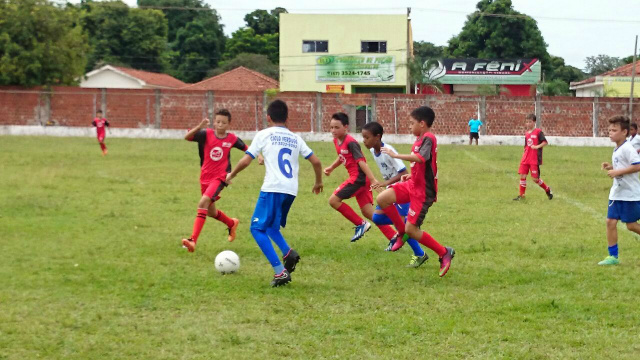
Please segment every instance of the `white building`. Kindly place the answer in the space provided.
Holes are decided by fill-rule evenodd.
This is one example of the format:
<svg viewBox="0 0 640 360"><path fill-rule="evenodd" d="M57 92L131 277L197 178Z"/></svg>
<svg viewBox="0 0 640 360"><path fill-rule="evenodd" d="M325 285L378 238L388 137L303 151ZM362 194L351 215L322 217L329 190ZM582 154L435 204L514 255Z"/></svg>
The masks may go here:
<svg viewBox="0 0 640 360"><path fill-rule="evenodd" d="M81 80L80 87L85 88L106 88L129 89L177 89L189 85L167 74L157 73L109 65L104 66L88 73Z"/></svg>

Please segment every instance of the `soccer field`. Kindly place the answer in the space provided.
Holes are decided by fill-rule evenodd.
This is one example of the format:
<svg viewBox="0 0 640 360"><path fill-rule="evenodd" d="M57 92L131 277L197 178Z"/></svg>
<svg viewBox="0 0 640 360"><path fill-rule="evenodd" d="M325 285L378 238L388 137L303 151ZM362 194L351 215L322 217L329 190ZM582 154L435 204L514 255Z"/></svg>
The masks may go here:
<svg viewBox="0 0 640 360"><path fill-rule="evenodd" d="M351 243L352 225L328 205L328 196L347 176L343 166L325 179L325 193L312 195L312 165L302 160L300 190L283 234L302 257L289 285L279 288L268 287L273 271L250 235L249 223L265 170L255 162L223 192L218 207L241 221L237 241L228 244L223 224L208 218L194 254L180 248L180 239L190 235L200 193L197 145L177 140L106 139L110 154L103 158L94 138L1 137L0 145L0 359L279 359L593 359L597 358L638 359L640 355L640 282L640 240L619 226L621 266L601 267L595 265L607 255L605 221L610 180L599 164L611 160L611 148L546 147L542 177L556 194L552 202L529 178L526 202L511 201L518 193L517 169L522 153L522 147L439 146L439 200L430 210L423 227L443 244L457 251L448 275L439 279L437 256L428 250L431 259L419 269L406 269L411 253L408 245L396 253L383 252L388 242L374 227L359 242ZM239 254L242 265L238 274L222 276L214 270L213 260L218 252L228 249ZM332 143L309 143L325 166L336 158ZM407 153L410 145L397 145L398 151ZM243 153L232 150L233 164ZM367 151L369 165L380 174Z"/></svg>

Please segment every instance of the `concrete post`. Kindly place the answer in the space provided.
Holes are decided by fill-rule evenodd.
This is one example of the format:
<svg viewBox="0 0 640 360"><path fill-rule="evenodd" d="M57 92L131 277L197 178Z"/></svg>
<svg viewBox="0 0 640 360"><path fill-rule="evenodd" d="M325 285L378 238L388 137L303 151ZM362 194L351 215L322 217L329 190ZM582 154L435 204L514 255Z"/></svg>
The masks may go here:
<svg viewBox="0 0 640 360"><path fill-rule="evenodd" d="M486 96L481 96L479 104L479 108L478 111L479 115L479 119L482 123L484 125L480 127L481 134L483 136L487 134L487 129L488 125L486 117Z"/></svg>
<svg viewBox="0 0 640 360"><path fill-rule="evenodd" d="M51 91L46 91L41 92L38 100L37 117L38 122L42 125L46 125L50 123L51 119Z"/></svg>
<svg viewBox="0 0 640 360"><path fill-rule="evenodd" d="M267 120L267 93L265 92L263 93L262 110L262 128L265 129L266 129L268 125Z"/></svg>
<svg viewBox="0 0 640 360"><path fill-rule="evenodd" d="M101 91L101 109L104 117L106 118L108 117L107 112L107 90L104 88L102 88Z"/></svg>
<svg viewBox="0 0 640 360"><path fill-rule="evenodd" d="M378 122L377 113L377 103L376 98L377 100L377 93L376 95L375 93L371 95L371 121L374 122Z"/></svg>
<svg viewBox="0 0 640 360"><path fill-rule="evenodd" d="M155 125L154 123L155 128L160 129L161 127L162 118L161 113L161 108L162 94L160 90L159 89L155 89L154 91L155 95L155 101L154 105L155 115Z"/></svg>
<svg viewBox="0 0 640 360"><path fill-rule="evenodd" d="M207 106L207 118L210 119L210 123L213 119L215 111L214 104L214 95L213 91L208 91L206 92Z"/></svg>
<svg viewBox="0 0 640 360"><path fill-rule="evenodd" d="M594 97L593 102L592 124L592 129L593 137L598 137L599 127L599 121L598 117L599 109L599 99L598 97Z"/></svg>
<svg viewBox="0 0 640 360"><path fill-rule="evenodd" d="M259 131L259 114L258 116L259 110L258 112L259 105L259 101L257 95L255 98L254 108L255 120L255 130L258 131Z"/></svg>
<svg viewBox="0 0 640 360"><path fill-rule="evenodd" d="M319 91L317 94L316 92L316 103L315 110L316 114L315 119L315 126L316 132L322 132L323 110L322 95Z"/></svg>
<svg viewBox="0 0 640 360"><path fill-rule="evenodd" d="M536 126L535 127L540 128L542 120L541 117L542 108L541 99L541 94L536 94L535 105Z"/></svg>

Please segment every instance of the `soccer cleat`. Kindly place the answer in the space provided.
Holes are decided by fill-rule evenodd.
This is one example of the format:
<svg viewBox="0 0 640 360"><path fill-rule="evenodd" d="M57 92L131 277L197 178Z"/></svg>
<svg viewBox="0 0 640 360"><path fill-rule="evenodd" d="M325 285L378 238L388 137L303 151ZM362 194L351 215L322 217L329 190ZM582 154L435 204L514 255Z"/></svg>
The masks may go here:
<svg viewBox="0 0 640 360"><path fill-rule="evenodd" d="M285 269L279 274L274 275L274 277L271 283L271 287L276 287L284 285L290 282L291 282L291 277L288 271Z"/></svg>
<svg viewBox="0 0 640 360"><path fill-rule="evenodd" d="M233 242L235 239L236 235L236 231L238 227L239 223L239 219L235 218L230 219L233 221L233 226L230 228L228 228L229 235L228 236L228 240L229 242Z"/></svg>
<svg viewBox="0 0 640 360"><path fill-rule="evenodd" d="M548 192L546 192L546 194L549 200L552 200L553 198L553 194L551 190L551 189L550 187Z"/></svg>
<svg viewBox="0 0 640 360"><path fill-rule="evenodd" d="M613 256L607 256L606 258L598 263L598 265L617 265L620 263L619 259Z"/></svg>
<svg viewBox="0 0 640 360"><path fill-rule="evenodd" d="M419 257L414 255L413 254L410 263L405 267L412 268L417 268L421 266L422 264L428 260L429 256L425 253L422 257Z"/></svg>
<svg viewBox="0 0 640 360"><path fill-rule="evenodd" d="M397 232L392 238L393 239L390 239L388 247L384 249L386 250L383 251L391 251L393 247L397 240L398 234Z"/></svg>
<svg viewBox="0 0 640 360"><path fill-rule="evenodd" d="M446 248L447 252L444 256L439 259L441 265L440 268L439 276L441 277L445 276L449 269L451 264L451 262L455 255L455 251L453 248L447 247Z"/></svg>
<svg viewBox="0 0 640 360"><path fill-rule="evenodd" d="M517 201L521 201L525 199L525 197L523 196L518 195L517 197L512 200Z"/></svg>
<svg viewBox="0 0 640 360"><path fill-rule="evenodd" d="M409 237L407 234L403 234L402 240L397 240L391 249L392 252L394 252L398 250L408 241Z"/></svg>
<svg viewBox="0 0 640 360"><path fill-rule="evenodd" d="M290 249L288 253L284 256L283 257L283 263L286 270L290 273L294 272L296 268L297 263L300 261L300 257L298 253L293 249Z"/></svg>
<svg viewBox="0 0 640 360"><path fill-rule="evenodd" d="M189 253L190 252L194 252L195 250L196 243L192 240L194 239L182 239L182 247L187 249Z"/></svg>
<svg viewBox="0 0 640 360"><path fill-rule="evenodd" d="M355 233L350 242L354 242L358 240L371 228L371 224L369 222L365 221L360 225L355 227Z"/></svg>

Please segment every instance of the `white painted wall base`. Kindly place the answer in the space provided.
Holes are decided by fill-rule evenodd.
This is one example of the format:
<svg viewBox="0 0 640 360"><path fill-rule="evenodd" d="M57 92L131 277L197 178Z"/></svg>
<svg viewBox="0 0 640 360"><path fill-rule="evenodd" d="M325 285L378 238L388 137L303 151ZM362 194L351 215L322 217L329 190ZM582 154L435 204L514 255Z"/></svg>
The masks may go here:
<svg viewBox="0 0 640 360"><path fill-rule="evenodd" d="M96 133L94 127L35 126L0 126L0 135L25 136L86 137L95 137ZM118 138L176 139L181 139L185 135L185 130L175 130L144 128L114 128L108 130L107 137ZM606 137L567 137L547 136L550 145L565 146L613 147L611 140ZM480 145L509 145L524 146L524 136L487 136L480 136ZM439 144L468 144L468 135L440 135L436 134ZM332 141L331 133L304 132L300 134L307 142L328 142ZM384 134L384 140L392 144L412 144L416 138L410 135ZM242 139L249 141L255 136L256 131L232 131ZM353 135L358 141L362 141L360 134Z"/></svg>

